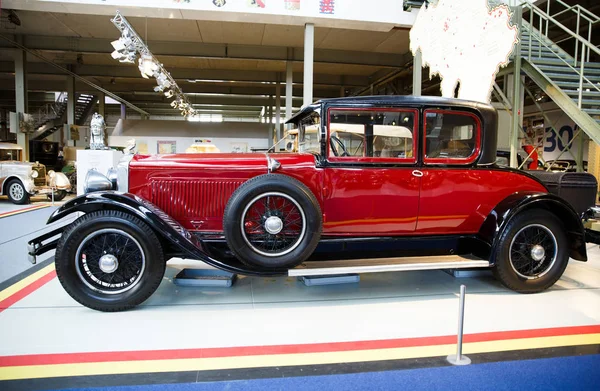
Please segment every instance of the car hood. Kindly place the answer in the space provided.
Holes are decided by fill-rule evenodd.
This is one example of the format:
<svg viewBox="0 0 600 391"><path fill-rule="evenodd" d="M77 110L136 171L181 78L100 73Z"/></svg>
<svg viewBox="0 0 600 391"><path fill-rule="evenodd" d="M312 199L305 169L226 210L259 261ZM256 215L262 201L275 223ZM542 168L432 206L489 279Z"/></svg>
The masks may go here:
<svg viewBox="0 0 600 391"><path fill-rule="evenodd" d="M274 159L280 162L282 166L297 165L315 165L315 157L309 153L203 153L184 153L182 154L140 155L135 155L130 164L131 167L178 168L191 168L201 170L204 168L218 168L237 170L263 168L267 172L268 158Z"/></svg>

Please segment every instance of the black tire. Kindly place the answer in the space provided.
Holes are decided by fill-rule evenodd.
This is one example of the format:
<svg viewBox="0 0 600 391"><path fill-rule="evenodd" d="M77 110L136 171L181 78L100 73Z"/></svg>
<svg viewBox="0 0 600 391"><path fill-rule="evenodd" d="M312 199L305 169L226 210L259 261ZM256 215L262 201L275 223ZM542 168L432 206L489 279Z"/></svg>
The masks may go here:
<svg viewBox="0 0 600 391"><path fill-rule="evenodd" d="M223 224L226 241L230 249L239 260L248 266L262 268L279 269L292 268L305 260L312 254L320 239L322 227L322 216L319 204L313 193L302 183L288 176L276 174L268 174L253 178L246 182L233 193L225 209ZM279 232L272 235L267 232L266 226L261 223L254 223L257 231L264 230L253 236L264 235L267 239L262 243L258 240L252 240L251 234L245 232L246 225L242 231L242 222L246 211L250 216L252 204L260 202L259 196L265 198L265 212L272 196L274 202L281 198L281 211L273 204L264 215L256 217L264 220L266 215L280 217L281 228ZM273 243L280 243L280 248L269 252L268 248L269 240ZM294 237L295 233L289 234L290 239L285 239L286 234L284 230L293 228L300 233ZM292 221L286 219L293 213L299 217ZM298 219L303 224L304 230L297 224ZM285 215L286 204L289 212ZM249 224L246 220L244 224Z"/></svg>
<svg viewBox="0 0 600 391"><path fill-rule="evenodd" d="M6 194L11 202L15 204L19 204L20 205L29 203L30 197L21 181L17 179L14 179L7 183L6 188Z"/></svg>
<svg viewBox="0 0 600 391"><path fill-rule="evenodd" d="M569 258L569 249L567 237L558 218L553 214L544 210L530 210L521 213L510 221L501 235L495 265L492 270L496 278L506 287L520 293L535 293L543 291L552 286L563 274L567 266ZM543 259L535 260L533 252L535 245L544 248ZM536 254L537 258L542 254Z"/></svg>
<svg viewBox="0 0 600 391"><path fill-rule="evenodd" d="M67 193L67 191L63 190L57 190L54 194L54 201L61 201L66 197ZM48 194L47 196L49 200L51 200L53 199L52 194Z"/></svg>
<svg viewBox="0 0 600 391"><path fill-rule="evenodd" d="M114 312L130 309L140 304L153 294L158 287L164 275L166 264L161 244L153 230L141 220L129 214L111 210L104 210L83 215L69 226L63 233L56 249L55 262L58 279L69 295L78 302L89 308L106 312ZM98 257L89 255L92 261L88 262L87 257L91 252L98 250L97 246L84 246L99 235L115 235L112 239L104 242L114 243L114 255L123 257L114 272L101 274ZM108 280L112 273L116 279L117 273L128 273L132 277L120 277L121 284L130 281L129 285L108 288L100 285L93 278ZM78 258L78 250L81 245L84 253ZM127 243L119 242L114 238L127 239ZM98 253L107 254L103 247ZM124 251L129 248L130 252L124 255ZM126 267L125 261L131 263ZM108 254L112 254L110 246ZM133 266L132 262L140 262ZM138 254L143 254L143 258Z"/></svg>

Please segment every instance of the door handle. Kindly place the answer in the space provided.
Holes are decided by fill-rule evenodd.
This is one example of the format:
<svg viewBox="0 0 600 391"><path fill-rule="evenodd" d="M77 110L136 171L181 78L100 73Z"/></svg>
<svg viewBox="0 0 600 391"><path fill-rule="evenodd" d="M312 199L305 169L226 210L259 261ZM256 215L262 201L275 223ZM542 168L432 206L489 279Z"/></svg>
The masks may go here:
<svg viewBox="0 0 600 391"><path fill-rule="evenodd" d="M423 175L424 175L422 171L417 170L413 170L412 175L416 177L423 177Z"/></svg>

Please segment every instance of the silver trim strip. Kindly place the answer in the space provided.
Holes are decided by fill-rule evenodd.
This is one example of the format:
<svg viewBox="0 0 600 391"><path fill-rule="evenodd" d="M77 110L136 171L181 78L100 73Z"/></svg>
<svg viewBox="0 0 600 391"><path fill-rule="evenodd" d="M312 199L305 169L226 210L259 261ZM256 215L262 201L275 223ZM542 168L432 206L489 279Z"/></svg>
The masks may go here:
<svg viewBox="0 0 600 391"><path fill-rule="evenodd" d="M489 261L469 256L449 255L450 256L417 257L383 258L336 261L306 262L295 268L288 270L288 276L315 276L354 273L367 273L397 271L431 270L450 269L479 268L485 268L490 267Z"/></svg>

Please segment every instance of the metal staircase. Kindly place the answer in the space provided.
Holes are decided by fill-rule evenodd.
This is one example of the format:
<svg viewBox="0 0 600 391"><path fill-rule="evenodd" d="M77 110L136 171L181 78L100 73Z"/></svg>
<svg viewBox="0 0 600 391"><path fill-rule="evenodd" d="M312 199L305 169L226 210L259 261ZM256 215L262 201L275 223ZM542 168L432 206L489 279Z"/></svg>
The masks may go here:
<svg viewBox="0 0 600 391"><path fill-rule="evenodd" d="M575 123L597 143L600 143L600 63L591 61L596 55L600 56L600 50L590 42L593 25L600 22L599 17L577 5L571 6L559 0L547 1L547 12L530 3L523 3L522 8L524 17L520 22L521 40L520 44L521 68ZM569 54L547 36L549 32L558 30L574 42L574 55ZM563 24L556 17L571 14L577 19L575 32ZM550 3L564 7L560 12L550 16Z"/></svg>
<svg viewBox="0 0 600 391"><path fill-rule="evenodd" d="M49 136L62 127L67 121L67 113L68 97L66 93L61 93L55 102L44 107L40 112L39 120L36 130L31 139L34 140L42 140ZM94 108L97 98L95 95L85 94L76 94L75 113L75 125L84 125L89 116Z"/></svg>

